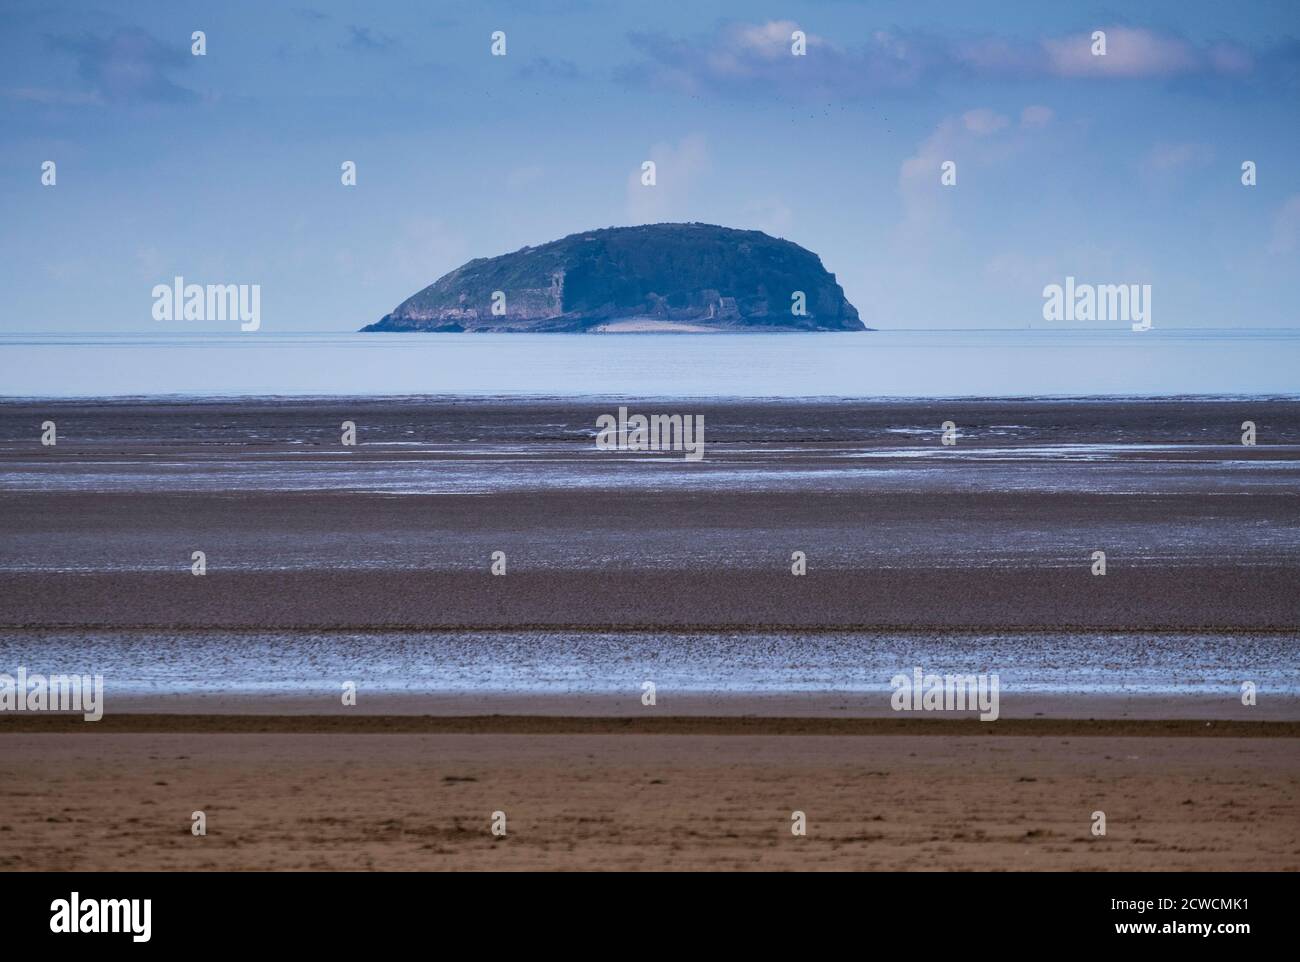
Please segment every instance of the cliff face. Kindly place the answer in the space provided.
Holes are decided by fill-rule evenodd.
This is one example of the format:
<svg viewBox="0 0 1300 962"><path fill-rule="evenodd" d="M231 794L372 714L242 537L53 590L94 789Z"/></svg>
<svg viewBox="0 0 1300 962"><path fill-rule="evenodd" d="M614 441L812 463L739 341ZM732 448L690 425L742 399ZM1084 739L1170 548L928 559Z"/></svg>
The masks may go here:
<svg viewBox="0 0 1300 962"><path fill-rule="evenodd" d="M590 231L497 257L472 260L401 303L396 309L363 331L474 331L579 332L621 330L817 331L865 331L857 312L815 254L795 244L760 233L700 224L662 224ZM792 314L794 292L804 293L806 315ZM505 295L496 299L499 313L493 314L494 291Z"/></svg>

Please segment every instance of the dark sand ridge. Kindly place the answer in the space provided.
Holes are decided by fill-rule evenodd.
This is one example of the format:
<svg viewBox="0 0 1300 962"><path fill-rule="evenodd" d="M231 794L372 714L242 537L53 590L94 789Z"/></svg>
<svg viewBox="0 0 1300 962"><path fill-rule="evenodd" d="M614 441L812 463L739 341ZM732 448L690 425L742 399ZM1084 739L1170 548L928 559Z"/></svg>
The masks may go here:
<svg viewBox="0 0 1300 962"><path fill-rule="evenodd" d="M720 719L743 717L767 718L896 719L911 717L916 723L935 718L932 713L920 717L901 715L890 707L889 693L811 690L776 692L675 692L668 686L659 686L655 708L642 705L639 685L623 694L562 692L370 691L361 685L356 705L343 705L337 689L308 692L233 692L115 693L109 685L105 693L105 717L246 714L254 716L394 716L568 718L616 719L673 717ZM1300 696L1264 692L1253 706L1242 705L1238 689L1193 694L1131 693L1001 692L998 720L1028 719L1142 721L1185 720L1203 726L1207 722L1289 722L1300 720Z"/></svg>
<svg viewBox="0 0 1300 962"><path fill-rule="evenodd" d="M0 628L161 628L183 630L279 628L358 630L488 629L492 628L594 630L899 630L963 629L1292 631L1300 621L1300 569L1287 567L1202 567L1090 578L1085 569L823 571L799 579L778 571L511 572L507 579L494 579L486 573L336 570L235 572L212 569L202 580L184 572L8 572L0 574Z"/></svg>
<svg viewBox="0 0 1300 962"><path fill-rule="evenodd" d="M1300 625L1300 570L1290 545L1260 538L1269 530L1290 537L1300 518L1300 497L1273 493L1222 495L1188 492L1159 496L1007 493L845 495L833 493L637 492L593 491L391 496L349 492L110 494L15 492L0 494L0 562L34 569L0 571L0 627L81 626L391 628L451 627L692 628L1044 628L1288 630ZM199 545L208 553L208 575L196 579L189 572L190 551ZM511 566L504 580L487 573L491 551L506 550ZM1092 577L1090 553L1097 544L1108 548L1108 574ZM808 576L790 575L790 551L808 552Z"/></svg>
<svg viewBox="0 0 1300 962"><path fill-rule="evenodd" d="M1081 719L1017 718L984 722L973 718L931 717L873 717L869 718L665 715L660 717L527 715L458 715L290 714L107 714L98 722L85 722L78 714L34 712L0 714L0 735L40 733L76 734L88 737L127 733L283 733L412 734L417 733L494 735L498 734L755 735L929 736L952 737L1030 736L1122 736L1220 738L1300 738L1300 721L1271 721L1176 719Z"/></svg>
<svg viewBox="0 0 1300 962"><path fill-rule="evenodd" d="M59 448L81 442L154 442L171 447L210 440L265 445L291 440L336 444L341 420L356 420L363 439L461 443L472 437L526 441L593 439L595 418L625 405L632 411L661 412L688 411L705 415L711 442L770 440L855 441L910 446L917 438L893 431L906 427L937 429L943 420L954 420L962 430L962 445L987 443L990 430L1015 425L1017 431L997 437L997 444L1114 442L1119 427L1127 443L1215 443L1237 445L1242 421L1255 421L1259 434L1259 457L1272 445L1300 443L1300 398L1093 398L1089 399L945 398L889 400L842 398L796 399L637 398L423 397L280 397L104 399L77 400L0 398L0 446L39 446L40 422L50 417L61 423Z"/></svg>

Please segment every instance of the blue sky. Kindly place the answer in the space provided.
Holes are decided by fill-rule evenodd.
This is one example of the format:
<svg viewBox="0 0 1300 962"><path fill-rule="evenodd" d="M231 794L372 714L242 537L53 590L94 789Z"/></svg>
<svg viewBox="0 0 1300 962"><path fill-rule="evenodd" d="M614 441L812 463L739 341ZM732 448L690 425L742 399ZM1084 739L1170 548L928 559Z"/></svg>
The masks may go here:
<svg viewBox="0 0 1300 962"><path fill-rule="evenodd" d="M661 221L699 221L766 230L817 251L869 325L885 328L1042 327L1042 288L1071 274L1082 282L1151 284L1153 320L1158 327L1300 327L1300 4L1292 2L1098 4L866 2L392 2L57 3L8 1L0 23L0 331L156 331L150 290L180 273L188 282L261 284L263 331L356 330L457 265L595 227ZM657 161L657 187L640 187L640 163ZM1090 56L1090 33L1107 31L1107 57ZM807 33L807 57L789 55L792 30ZM957 162L957 186L941 186L939 164ZM490 56L492 31L506 31L507 56ZM358 186L341 186L342 161L356 161ZM41 162L57 162L57 186L41 186ZM206 32L207 56L191 56L191 31ZM1258 186L1240 184L1244 160L1258 164Z"/></svg>

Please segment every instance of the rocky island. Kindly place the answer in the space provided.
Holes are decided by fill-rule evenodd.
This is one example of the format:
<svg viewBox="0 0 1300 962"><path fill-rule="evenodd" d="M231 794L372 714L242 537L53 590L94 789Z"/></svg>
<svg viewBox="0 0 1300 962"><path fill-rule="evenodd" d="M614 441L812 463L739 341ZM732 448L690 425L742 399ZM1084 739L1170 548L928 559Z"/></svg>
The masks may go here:
<svg viewBox="0 0 1300 962"><path fill-rule="evenodd" d="M759 232L689 222L593 230L493 258L475 258L414 295L362 331L425 332L558 332L867 331L833 275L826 271L817 255L794 243Z"/></svg>

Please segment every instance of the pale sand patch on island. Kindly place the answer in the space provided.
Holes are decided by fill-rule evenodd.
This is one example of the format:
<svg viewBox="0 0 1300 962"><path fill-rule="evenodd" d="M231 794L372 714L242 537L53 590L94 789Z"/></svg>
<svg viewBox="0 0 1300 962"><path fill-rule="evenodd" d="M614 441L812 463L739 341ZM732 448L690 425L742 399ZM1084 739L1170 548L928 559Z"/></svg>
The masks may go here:
<svg viewBox="0 0 1300 962"><path fill-rule="evenodd" d="M596 333L718 333L725 329L683 322L644 317L617 320L603 324L591 329Z"/></svg>
<svg viewBox="0 0 1300 962"><path fill-rule="evenodd" d="M680 869L1294 870L1300 868L1300 759L1294 738L1028 737L661 735L108 734L86 737L12 733L0 758L0 867L7 870L442 869ZM493 811L506 812L508 835L495 839L489 829ZM807 814L807 837L791 835L791 812ZM190 834L192 812L206 812L208 836ZM1093 811L1106 812L1106 837L1090 835Z"/></svg>

